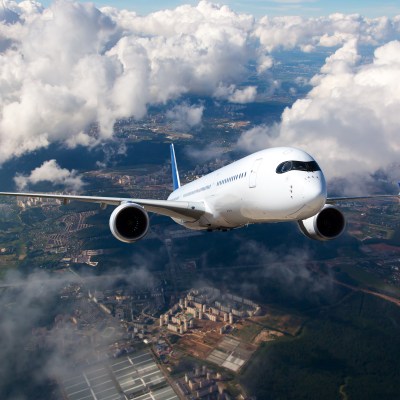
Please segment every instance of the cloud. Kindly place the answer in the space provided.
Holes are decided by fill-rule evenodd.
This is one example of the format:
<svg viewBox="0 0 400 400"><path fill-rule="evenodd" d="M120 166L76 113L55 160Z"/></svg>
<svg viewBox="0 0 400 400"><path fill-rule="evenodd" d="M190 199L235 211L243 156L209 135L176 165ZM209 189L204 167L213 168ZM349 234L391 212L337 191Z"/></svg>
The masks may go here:
<svg viewBox="0 0 400 400"><path fill-rule="evenodd" d="M251 102L255 100L257 93L257 88L254 86L248 86L242 89L238 89L235 84L228 85L230 86L219 85L215 91L214 96L221 99L226 99L232 103L236 103L243 104Z"/></svg>
<svg viewBox="0 0 400 400"><path fill-rule="evenodd" d="M102 356L106 357L108 345L121 338L123 331L116 320L106 315L92 302L87 299L88 288L103 290L127 287L134 289L152 287L158 284L158 280L148 271L156 257L154 254L139 252L130 268L114 270L112 274L99 277L91 275L80 278L68 271L51 273L40 270L30 271L28 276L11 270L3 277L0 298L0 333L3 343L7 344L0 347L0 391L3 399L16 400L26 400L38 393L46 393L45 398L53 398L55 381L60 382L80 367L84 367L88 362L98 360L99 348L103 351ZM113 327L107 331L113 332L111 336L104 337L103 333L107 327ZM79 295L70 295L79 288ZM70 297L63 300L62 294Z"/></svg>
<svg viewBox="0 0 400 400"><path fill-rule="evenodd" d="M7 3L9 7L3 10L4 24L0 24L1 49L0 56L0 163L17 156L45 147L56 141L68 147L93 146L112 137L114 122L123 117L143 118L150 104L163 104L188 93L211 96L219 85L229 86L247 75L246 66L254 51L249 44L249 33L253 25L253 17L234 13L229 8L202 1L195 7L185 6L140 17L133 12L121 11L111 8L97 9L91 4L59 0L46 9L34 3ZM252 93L238 91L231 100L245 101ZM193 109L187 121L190 125L197 118ZM7 18L9 8L18 19ZM99 128L94 131L89 129L94 124Z"/></svg>
<svg viewBox="0 0 400 400"><path fill-rule="evenodd" d="M19 16L18 13L14 12L13 10L6 6L7 5L3 2L0 6L0 21L10 24L17 22L19 20Z"/></svg>
<svg viewBox="0 0 400 400"><path fill-rule="evenodd" d="M313 294L320 294L328 296L332 295L333 285L333 280L329 270L326 275L316 275L309 266L313 259L311 251L303 248L288 247L276 248L272 251L260 243L254 240L250 240L240 245L238 263L240 265L258 265L261 259L264 266L261 271L256 269L252 274L253 278L271 281L272 280L278 284L282 292L303 300Z"/></svg>
<svg viewBox="0 0 400 400"><path fill-rule="evenodd" d="M79 146L92 147L113 139L113 128L116 120L127 117L144 118L150 105L163 105L186 96L203 96L221 98L234 103L254 102L261 89L253 83L254 68L261 75L273 66L272 50L299 48L308 52L319 46L342 46L355 40L359 43L377 46L400 37L400 17L368 19L357 15L334 14L328 17L312 18L289 17L263 18L257 21L253 16L234 12L229 7L200 0L196 6L187 5L142 16L130 11L107 7L98 9L93 4L59 0L46 9L36 2L5 2L0 10L0 114L0 164L10 159L57 143L69 148ZM190 109L174 110L177 123L183 122L190 126L198 121L200 110L199 105ZM261 84L263 88L273 86L273 76L262 77L272 81L271 85Z"/></svg>
<svg viewBox="0 0 400 400"><path fill-rule="evenodd" d="M46 364L52 353L43 349L41 352L29 351L32 338L35 329L42 326L46 332L46 321L54 315L56 308L50 309L56 303L57 293L65 282L61 277L50 276L46 273L38 271L27 279L15 272L7 274L2 284L11 285L9 289L3 289L0 300L3 311L0 316L0 333L4 342L8 346L1 346L0 351L2 362L0 368L0 390L5 399L28 399L28 391L37 385L44 384L49 377ZM21 386L22 376L28 377ZM44 345L38 339L38 346Z"/></svg>
<svg viewBox="0 0 400 400"><path fill-rule="evenodd" d="M325 17L308 18L295 16L270 17L266 16L260 19L254 28L253 34L259 41L262 48L269 52L279 49L290 49L299 48L306 52L314 51L317 46L328 47L342 46L347 42L353 39L357 39L360 44L373 45L375 46L396 39L400 39L400 17L396 17L392 19L385 17L371 19L363 17L357 14L346 15L338 13Z"/></svg>
<svg viewBox="0 0 400 400"><path fill-rule="evenodd" d="M203 164L210 161L218 160L218 162L223 162L228 156L224 153L226 153L226 147L221 146L219 142L212 142L207 145L200 148L196 146L189 145L185 147L185 152L190 160Z"/></svg>
<svg viewBox="0 0 400 400"><path fill-rule="evenodd" d="M271 146L271 141L273 136L279 133L280 125L276 124L272 126L265 125L261 125L253 127L246 131L242 133L237 142L237 146L242 150L250 152L258 151Z"/></svg>
<svg viewBox="0 0 400 400"><path fill-rule="evenodd" d="M251 102L255 100L257 92L257 88L254 86L249 86L243 89L236 89L233 93L233 94L228 97L229 101L242 104Z"/></svg>
<svg viewBox="0 0 400 400"><path fill-rule="evenodd" d="M292 107L286 109L282 115L280 124L273 127L262 126L243 133L237 145L248 150L270 146L285 145L303 148L315 156L330 178L337 176L346 176L356 173L362 174L371 173L392 163L398 163L400 152L398 133L400 129L400 121L397 110L400 106L400 41L393 41L376 49L373 60L368 64L360 65L357 41L351 40L327 59L320 73L311 80L313 87L306 97L295 102Z"/></svg>
<svg viewBox="0 0 400 400"><path fill-rule="evenodd" d="M182 104L174 106L171 110L167 111L166 115L167 119L171 120L176 127L183 130L192 128L201 124L204 109L204 105L190 105L186 103L182 103Z"/></svg>
<svg viewBox="0 0 400 400"><path fill-rule="evenodd" d="M45 162L39 167L31 171L30 175L26 175L18 174L14 179L17 186L18 190L22 190L31 184L36 184L40 182L49 182L55 185L61 185L70 191L79 191L83 187L84 183L81 177L78 175L76 170L70 170L60 167L54 159Z"/></svg>
<svg viewBox="0 0 400 400"><path fill-rule="evenodd" d="M263 73L272 67L274 63L273 58L270 56L265 54L261 54L258 59L257 73L261 74Z"/></svg>

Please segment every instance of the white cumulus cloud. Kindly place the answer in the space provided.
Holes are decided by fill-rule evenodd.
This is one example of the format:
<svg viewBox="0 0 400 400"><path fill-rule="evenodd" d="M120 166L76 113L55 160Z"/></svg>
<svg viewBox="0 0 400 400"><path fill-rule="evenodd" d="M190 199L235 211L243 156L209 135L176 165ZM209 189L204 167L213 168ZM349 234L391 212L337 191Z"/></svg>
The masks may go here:
<svg viewBox="0 0 400 400"><path fill-rule="evenodd" d="M36 168L28 175L17 174L14 179L17 186L18 190L22 190L31 184L36 184L40 182L49 182L56 185L61 185L70 191L79 191L83 187L84 183L82 179L78 174L76 170L70 170L60 167L55 159L44 162L41 166Z"/></svg>
<svg viewBox="0 0 400 400"><path fill-rule="evenodd" d="M324 17L318 17L308 18L296 16L269 17L265 15L255 26L253 35L258 38L262 47L269 51L275 50L280 48L287 49L299 48L306 52L313 51L316 46L331 47L340 46L352 39L357 39L361 44L377 45L395 39L399 39L400 25L400 17L396 17L392 19L385 17L376 18L372 19L363 17L357 14L347 15L339 13Z"/></svg>
<svg viewBox="0 0 400 400"><path fill-rule="evenodd" d="M172 121L174 125L181 129L189 129L201 124L204 109L204 105L191 105L184 103L174 107L166 113L167 118Z"/></svg>
<svg viewBox="0 0 400 400"><path fill-rule="evenodd" d="M186 5L141 16L134 12L108 7L98 9L93 4L62 0L55 1L47 8L34 1L13 2L5 0L0 8L0 165L11 158L57 143L67 147L94 146L113 137L113 127L116 120L126 117L143 118L149 106L158 104L162 105L186 95L214 97L237 103L253 102L259 92L257 85L248 83L255 69L260 75L273 66L272 50L299 48L305 51L312 51L318 46L341 46L356 39L359 43L377 46L390 41L400 39L400 17L369 19L356 15L335 14L328 17L314 18L286 17L262 18L258 21L251 15L236 13L229 8L204 0L195 5ZM347 64L332 58L337 68ZM333 73L322 71L328 77ZM273 76L264 77L273 81Z"/></svg>
<svg viewBox="0 0 400 400"><path fill-rule="evenodd" d="M254 86L249 86L243 89L236 89L228 98L231 102L245 104L243 103L248 103L254 101L256 97L257 92L257 88Z"/></svg>
<svg viewBox="0 0 400 400"><path fill-rule="evenodd" d="M58 0L46 9L33 2L9 3L0 15L3 21L0 25L0 163L56 142L72 147L80 145L91 146L112 138L114 122L119 118L128 117L143 118L150 104L162 104L189 93L212 96L218 86L229 86L247 75L246 65L255 51L249 44L254 19L250 16L236 14L227 7L202 1L196 6L184 6L143 16L111 8L97 9L92 4ZM98 125L98 132L88 134L93 125ZM236 94L240 102L246 96Z"/></svg>
<svg viewBox="0 0 400 400"><path fill-rule="evenodd" d="M233 84L227 86L221 85L215 90L214 95L215 97L229 100L230 102L242 104L251 102L255 100L257 94L257 90L256 86L249 86L242 88L238 88Z"/></svg>
<svg viewBox="0 0 400 400"><path fill-rule="evenodd" d="M260 126L244 133L239 140L239 146L248 150L269 146L284 145L299 147L307 150L315 156L329 177L345 176L356 173L371 173L392 163L398 163L400 156L400 143L399 139L400 123L400 41L392 41L376 49L372 63L359 66L357 44L353 39L327 59L319 74L312 79L313 88L306 97L297 101L283 112L280 124L272 127Z"/></svg>

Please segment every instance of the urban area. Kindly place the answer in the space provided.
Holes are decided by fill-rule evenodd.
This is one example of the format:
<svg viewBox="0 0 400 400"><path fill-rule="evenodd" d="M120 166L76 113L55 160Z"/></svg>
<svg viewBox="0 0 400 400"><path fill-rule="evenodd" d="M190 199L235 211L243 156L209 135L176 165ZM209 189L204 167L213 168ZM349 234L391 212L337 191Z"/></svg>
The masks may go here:
<svg viewBox="0 0 400 400"><path fill-rule="evenodd" d="M103 258L112 257L115 251L112 246L102 245L110 240L109 231L103 233L93 222L100 212L93 209L73 209L57 200L19 198L6 201L0 205L1 222L5 225L1 235L0 266L17 266L29 256L31 265L62 276L65 282L59 294L59 301L69 306L54 319L52 329L67 331L62 341L62 352L71 359L74 367L56 377L59 394L64 400L116 400L133 399L148 400L197 399L222 400L251 398L238 378L261 346L284 337L295 337L301 330L305 320L300 316L276 309L267 304L260 304L238 293L208 285L200 285L190 288L186 286L186 277L197 272L199 259L177 260L174 252L175 240L194 237L200 233L169 226L153 226L145 240L157 238L164 246L169 261L164 268L151 274L151 279L138 282L125 276L123 271L113 274L95 274ZM371 237L385 239L392 235L399 223L394 211L390 213L391 218L382 218L382 210L391 211L392 204L359 205L347 203L351 234L363 243L360 248L365 256L357 273L357 279L362 280L361 272L368 272L368 289L362 289L351 284L335 281L351 290L360 291L400 304L396 297L380 293L374 280L396 286L400 285L400 251L398 246L367 241ZM105 192L118 190L133 197L154 198L165 198L170 191L170 178L169 165L161 166L135 166L125 169L87 171L84 175L89 182L93 182ZM128 143L138 141L137 131L145 130L150 137L161 135L167 139L184 141L192 137L184 133L174 133L150 118L145 125L137 125L132 121L116 126L116 130ZM353 271L352 254L343 254L333 259L308 264L309 270L319 273L319 267L333 269L339 266L351 276ZM35 328L25 348L27 352L49 346L49 328ZM222 156L187 171L182 178L189 181L223 165L226 161ZM228 120L214 121L219 131L238 131L248 125L248 121L238 119L233 123ZM18 217L21 221L19 228L12 227L7 222ZM219 144L230 148L221 135ZM2 291L20 289L3 286ZM83 273L88 267L93 273ZM362 219L367 213L368 223Z"/></svg>

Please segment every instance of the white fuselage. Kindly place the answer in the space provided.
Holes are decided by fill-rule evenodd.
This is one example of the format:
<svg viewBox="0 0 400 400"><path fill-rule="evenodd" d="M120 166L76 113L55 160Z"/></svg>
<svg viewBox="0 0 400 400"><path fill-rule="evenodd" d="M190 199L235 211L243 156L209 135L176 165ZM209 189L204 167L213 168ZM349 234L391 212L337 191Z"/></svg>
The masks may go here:
<svg viewBox="0 0 400 400"><path fill-rule="evenodd" d="M178 223L192 229L229 229L253 223L275 222L306 219L315 215L324 207L327 195L325 179L322 170L293 170L277 172L277 167L288 161L294 161L301 165L317 165L312 157L305 152L294 148L282 147L263 150L252 154L187 184L182 186L171 193L168 200L204 202L206 213L195 222L173 219Z"/></svg>

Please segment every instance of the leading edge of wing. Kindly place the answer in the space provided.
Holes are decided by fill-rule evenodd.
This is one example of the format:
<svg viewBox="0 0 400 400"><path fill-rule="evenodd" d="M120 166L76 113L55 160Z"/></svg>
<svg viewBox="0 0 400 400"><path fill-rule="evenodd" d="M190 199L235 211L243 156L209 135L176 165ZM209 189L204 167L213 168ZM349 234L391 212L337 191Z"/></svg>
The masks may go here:
<svg viewBox="0 0 400 400"><path fill-rule="evenodd" d="M335 204L340 202L351 201L369 200L374 199L400 199L400 193L397 195L375 195L363 196L343 197L337 197L327 198L326 203L329 204Z"/></svg>
<svg viewBox="0 0 400 400"><path fill-rule="evenodd" d="M117 206L123 203L127 203L131 202L141 205L147 211L174 218L182 219L189 222L197 221L205 212L205 208L204 203L200 202L173 201L165 200L143 199L139 199L112 197L87 196L39 193L26 193L4 192L0 192L0 196L28 197L31 198L42 198L57 199L62 201L66 204L73 200L83 202L96 203L102 206L111 205Z"/></svg>

